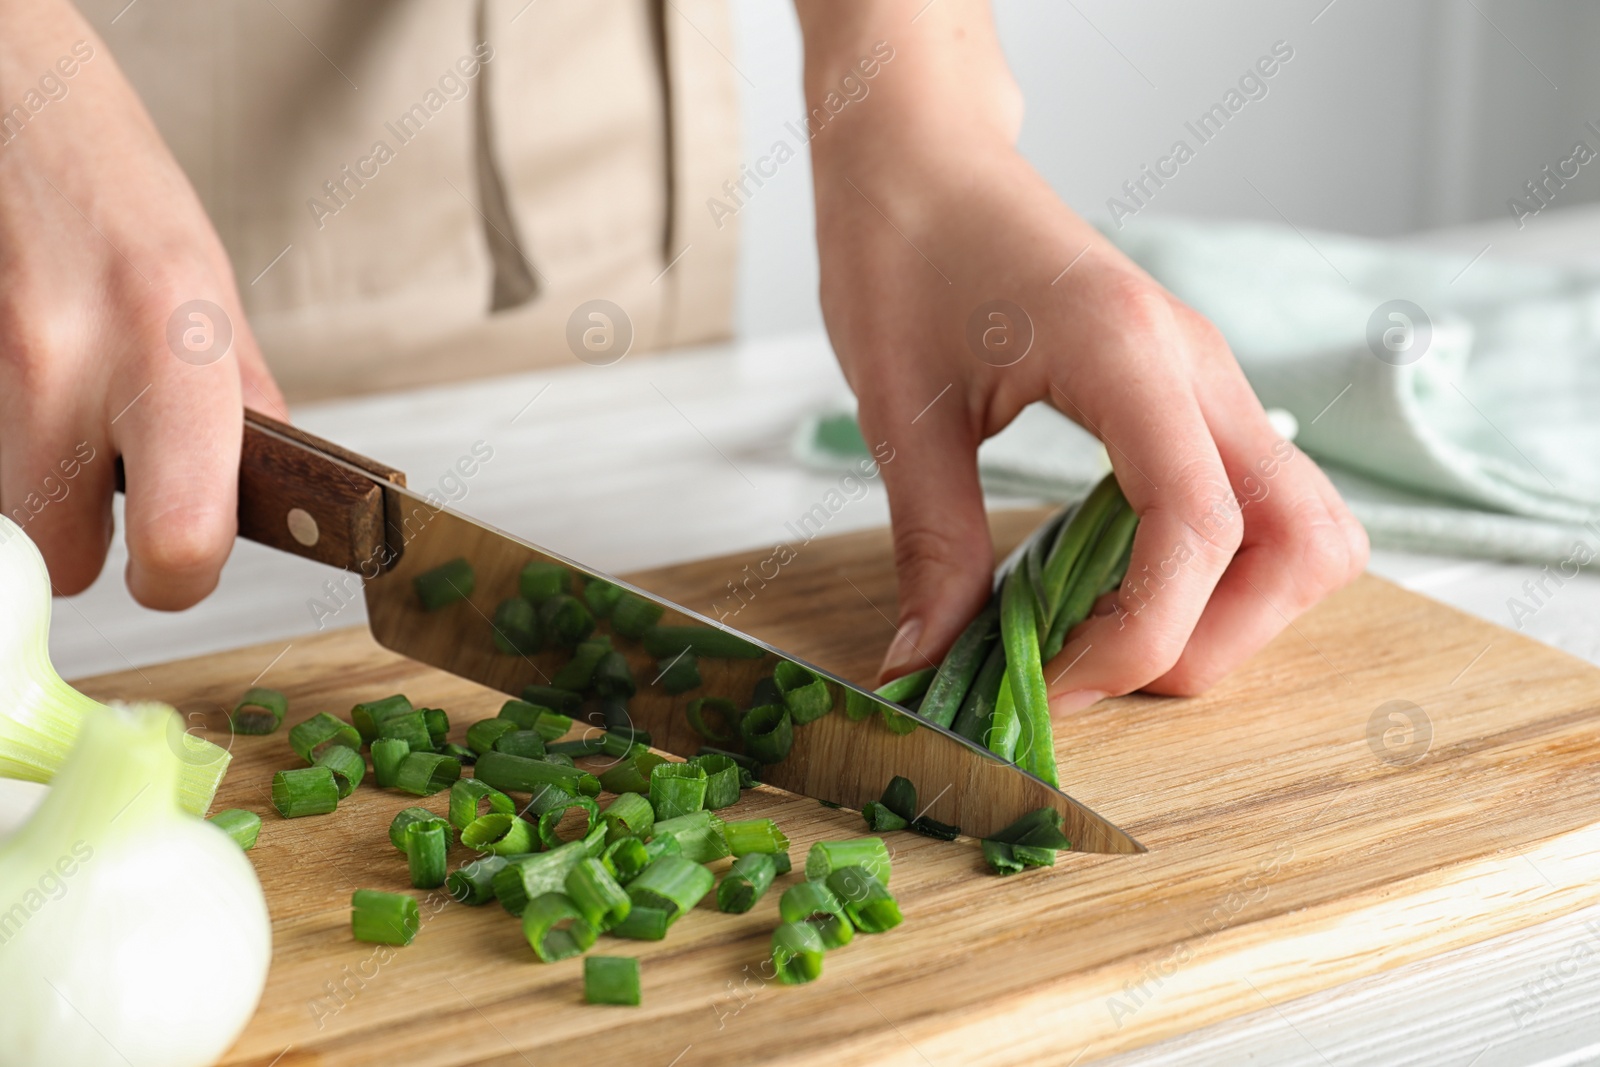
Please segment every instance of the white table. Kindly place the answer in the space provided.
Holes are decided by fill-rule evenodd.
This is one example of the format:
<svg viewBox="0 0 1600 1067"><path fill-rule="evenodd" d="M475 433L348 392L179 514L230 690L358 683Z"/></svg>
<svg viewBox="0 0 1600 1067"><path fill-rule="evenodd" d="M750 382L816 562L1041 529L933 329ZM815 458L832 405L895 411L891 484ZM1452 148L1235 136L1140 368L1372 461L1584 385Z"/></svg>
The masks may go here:
<svg viewBox="0 0 1600 1067"><path fill-rule="evenodd" d="M836 483L838 476L800 469L789 458L789 439L800 416L847 394L823 337L803 336L651 358L630 358L611 368L585 367L304 407L293 412L301 427L406 471L414 488L431 486L476 440L489 443L495 456L469 484L459 506L475 516L615 572L768 545ZM1600 908L1463 950L1196 1031L1114 1062L1344 1064L1570 1064L1600 1061ZM126 554L119 542L101 579L85 595L57 603L51 643L54 660L69 678L255 643L280 640L290 656L296 639L316 631L308 604L334 572L243 542L235 549L217 594L195 609L175 616L143 610L132 602L121 583ZM1372 571L1503 625L1509 621L1505 604L1533 567L1377 552ZM1585 574L1529 622L1526 632L1600 663L1600 580ZM881 485L837 514L828 532L884 525L889 517ZM338 617L339 626L358 621L359 605ZM1542 982L1532 1001L1524 984Z"/></svg>

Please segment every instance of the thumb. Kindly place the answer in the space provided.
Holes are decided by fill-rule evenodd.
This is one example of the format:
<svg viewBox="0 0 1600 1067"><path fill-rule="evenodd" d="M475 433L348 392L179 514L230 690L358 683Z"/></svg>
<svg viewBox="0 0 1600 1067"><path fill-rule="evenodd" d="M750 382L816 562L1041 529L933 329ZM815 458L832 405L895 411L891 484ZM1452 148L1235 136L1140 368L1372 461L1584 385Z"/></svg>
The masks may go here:
<svg viewBox="0 0 1600 1067"><path fill-rule="evenodd" d="M880 670L880 683L925 667L934 666L971 618L982 609L990 594L993 552L977 470L976 441L962 419L960 404L948 404L925 411L924 416L895 433L881 433L865 419L868 439L884 442L875 448L890 505L899 596L899 619L896 633Z"/></svg>

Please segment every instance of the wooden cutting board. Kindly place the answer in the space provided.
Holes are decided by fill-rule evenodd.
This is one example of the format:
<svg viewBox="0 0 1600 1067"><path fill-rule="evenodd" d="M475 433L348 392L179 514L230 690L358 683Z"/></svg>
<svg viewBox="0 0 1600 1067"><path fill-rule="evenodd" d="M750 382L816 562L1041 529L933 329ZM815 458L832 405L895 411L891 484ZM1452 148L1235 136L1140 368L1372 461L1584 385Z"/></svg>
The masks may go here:
<svg viewBox="0 0 1600 1067"><path fill-rule="evenodd" d="M904 925L829 954L821 981L793 989L763 980L779 886L750 914L729 917L704 904L658 944L603 938L594 951L642 958L644 1005L636 1009L584 1005L579 960L539 965L499 905L472 909L435 894L415 944L399 950L354 943L348 932L348 895L355 888L407 889L406 863L385 836L392 815L416 799L365 785L330 817L281 821L267 804L270 772L296 764L283 735L232 740L235 762L217 802L261 812L265 824L254 857L274 915L275 955L264 1001L225 1064L553 1065L558 1064L1076 1064L1563 914L1600 899L1600 672L1572 657L1367 576L1306 615L1214 692L1193 700L1130 697L1104 702L1056 729L1065 789L1131 832L1151 849L1145 856L1063 855L1057 866L1004 879L988 875L976 844L890 834ZM231 703L256 677L290 694L291 721L397 691L450 711L457 739L469 721L495 713L501 696L383 652L361 631L346 631L91 679L82 688L101 697L163 695L200 722ZM811 542L736 620L752 632L849 677L869 678L892 632L894 586L887 534L873 532ZM780 820L800 858L815 840L862 834L859 816L766 788L747 793L736 813ZM635 579L692 607L706 606L756 554L653 571ZM1025 511L996 517L997 543L1013 544L1041 515ZM422 802L443 813L445 796Z"/></svg>

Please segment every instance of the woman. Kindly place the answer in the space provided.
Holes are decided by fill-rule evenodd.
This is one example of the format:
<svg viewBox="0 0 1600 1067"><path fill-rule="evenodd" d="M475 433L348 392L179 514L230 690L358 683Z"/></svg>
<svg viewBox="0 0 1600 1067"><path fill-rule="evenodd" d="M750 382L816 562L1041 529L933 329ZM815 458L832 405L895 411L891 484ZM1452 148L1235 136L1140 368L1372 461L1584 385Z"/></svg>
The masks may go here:
<svg viewBox="0 0 1600 1067"><path fill-rule="evenodd" d="M81 444L127 464L128 587L147 606L181 610L212 590L233 538L241 405L282 413L276 368L298 397L420 381L460 366L440 353L473 353L472 374L508 370L565 351L568 318L591 296L615 297L647 346L706 339L726 332L731 209L753 189L730 161L727 101L714 92L723 14L713 0L592 4L485 0L476 6L280 1L244 7L199 0L87 3L94 25L65 0L0 1L0 257L0 506L13 507ZM1321 472L1275 434L1216 330L1165 292L1059 200L1014 148L1023 107L981 0L795 0L802 28L825 319L869 439L891 441L896 459L882 468L893 517L902 612L885 677L938 657L987 595L992 556L975 463L976 446L1033 401L1046 400L1101 438L1140 521L1129 578L1046 669L1057 714L1133 689L1189 694L1208 686L1365 565L1367 540ZM85 463L73 492L30 524L62 595L83 590L101 569L110 535L111 463ZM1032 333L1023 359L991 359L990 327ZM162 136L111 51L160 102Z"/></svg>

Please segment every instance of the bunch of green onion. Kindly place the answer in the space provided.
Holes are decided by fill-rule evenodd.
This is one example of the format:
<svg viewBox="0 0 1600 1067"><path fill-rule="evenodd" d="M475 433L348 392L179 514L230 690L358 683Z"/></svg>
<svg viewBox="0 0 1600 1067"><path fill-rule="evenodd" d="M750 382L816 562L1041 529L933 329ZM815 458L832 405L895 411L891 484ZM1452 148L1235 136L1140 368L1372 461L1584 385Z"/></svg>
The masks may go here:
<svg viewBox="0 0 1600 1067"><path fill-rule="evenodd" d="M877 693L915 711L920 717L978 743L1052 785L1058 784L1044 665L1059 653L1071 628L1088 618L1098 597L1116 588L1125 574L1138 519L1121 492L1113 475L1107 475L1082 502L1044 525L1025 544L988 605L965 628L937 668L928 668L888 683Z"/></svg>

